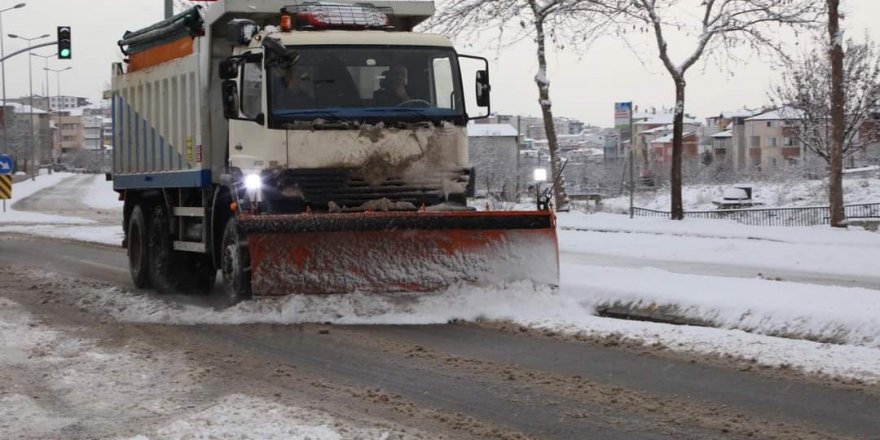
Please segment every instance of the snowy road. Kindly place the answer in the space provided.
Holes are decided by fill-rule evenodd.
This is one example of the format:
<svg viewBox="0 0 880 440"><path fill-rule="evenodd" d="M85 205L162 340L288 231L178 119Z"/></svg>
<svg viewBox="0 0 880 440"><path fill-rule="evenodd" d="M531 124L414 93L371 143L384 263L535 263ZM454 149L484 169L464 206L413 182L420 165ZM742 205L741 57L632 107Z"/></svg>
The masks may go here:
<svg viewBox="0 0 880 440"><path fill-rule="evenodd" d="M210 297L162 296L132 288L118 234L119 203L100 176L53 176L19 187L15 211L0 217L0 438L115 438L404 439L748 439L877 439L880 432L880 331L875 318L878 281L858 263L824 264L823 251L832 259L845 250L854 261L876 254L880 240L865 234L833 235L813 229L807 244L798 242L799 232L733 229L720 238L692 223L668 236L651 223L635 233L561 232L563 280L561 295L524 291L464 292L422 301L392 297L319 300L254 301L221 311ZM717 320L719 329L623 321L592 316L596 302L623 300L681 304L684 310ZM622 227L617 217L590 217L603 229ZM802 340L807 337L842 341L833 345ZM758 252L748 265L728 262ZM688 243L671 256L669 241ZM387 322L438 323L433 325L379 325ZM798 256L808 249L820 249L819 256ZM840 298L845 308L824 297ZM443 324L448 318L468 321Z"/></svg>
<svg viewBox="0 0 880 440"><path fill-rule="evenodd" d="M880 430L880 396L875 388L823 384L772 370L720 364L639 346L617 345L608 341L564 341L516 328L502 330L493 325L456 324L433 326L219 325L172 325L127 323L109 319L104 309L89 307L100 298L98 291L114 286L129 286L123 250L108 247L8 236L0 244L0 293L26 310L42 327L92 341L93 350L115 354L119 347L137 347L138 356L156 360L164 375L152 379L182 411L169 411L166 401L152 412L141 409L111 421L103 409L78 404L77 400L97 397L58 392L32 376L51 373L37 370L26 376L4 374L2 392L7 396L34 396L46 419L64 420L71 438L109 437L148 434L155 428L208 411L229 395L307 406L342 420L369 420L377 426L406 427L452 438L535 438L558 439L587 438L630 439L675 438L870 438ZM71 366L90 370L77 373L101 382L104 365ZM90 384L77 384L91 388L101 399L122 399ZM160 399L144 389L125 398L136 404L139 392ZM25 434L0 424L0 433ZM188 390L185 395L171 390L183 382ZM149 292L126 292L130 297L151 296Z"/></svg>

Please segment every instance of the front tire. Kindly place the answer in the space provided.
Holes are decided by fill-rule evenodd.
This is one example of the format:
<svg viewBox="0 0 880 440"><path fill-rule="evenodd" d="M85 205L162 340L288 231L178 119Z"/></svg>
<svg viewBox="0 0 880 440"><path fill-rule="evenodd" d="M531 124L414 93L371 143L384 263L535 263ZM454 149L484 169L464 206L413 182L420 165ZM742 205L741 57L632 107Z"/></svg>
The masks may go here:
<svg viewBox="0 0 880 440"><path fill-rule="evenodd" d="M150 261L147 241L148 233L148 229L146 219L141 205L135 205L130 215L127 236L127 242L126 246L129 264L129 269L132 280L136 288L146 288L150 287L150 272L149 267Z"/></svg>
<svg viewBox="0 0 880 440"><path fill-rule="evenodd" d="M221 269L223 274L225 298L231 305L252 297L250 260L246 244L238 231L237 222L233 216L227 221L224 231L221 250Z"/></svg>

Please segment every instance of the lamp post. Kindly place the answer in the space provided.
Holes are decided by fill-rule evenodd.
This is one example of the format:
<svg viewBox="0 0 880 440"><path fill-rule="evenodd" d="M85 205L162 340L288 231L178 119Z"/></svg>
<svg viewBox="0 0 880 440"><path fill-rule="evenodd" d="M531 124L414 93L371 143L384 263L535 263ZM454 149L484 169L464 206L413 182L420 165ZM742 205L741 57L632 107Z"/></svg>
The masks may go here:
<svg viewBox="0 0 880 440"><path fill-rule="evenodd" d="M56 106L57 115L56 118L56 126L58 134L58 153L60 158L62 151L62 133L63 125L61 122L62 97L61 99L60 77L60 73L72 69L69 65L68 67L61 69L51 69L47 67L44 67L47 77L49 72L54 72L56 75L57 84L56 85L56 90L58 102ZM47 84L47 95L48 93L48 82Z"/></svg>
<svg viewBox="0 0 880 440"><path fill-rule="evenodd" d="M46 75L45 82L45 86L46 90L45 91L46 95L45 95L47 107L47 111L51 112L51 105L49 101L50 92L49 91L49 76L47 70ZM48 55L43 55L32 53L29 54L32 56L43 58L45 62L44 69L45 71L48 67L48 61L49 59L57 56L59 54L55 53Z"/></svg>
<svg viewBox="0 0 880 440"><path fill-rule="evenodd" d="M33 105L32 76L32 68L31 57L28 58L29 70L29 101L30 113L29 117L30 125L29 141L31 154L31 162L32 180L35 180L36 174L36 168L35 163L37 159L34 149L33 136L33 116L34 112ZM29 38L20 36L15 34L9 34L9 38L16 38L26 40L30 49L32 41L49 37L49 33L36 37Z"/></svg>
<svg viewBox="0 0 880 440"><path fill-rule="evenodd" d="M8 138L7 134L8 128L8 121L6 107L5 71L5 70L5 61L0 63L0 76L2 76L2 86L3 114L3 151L4 153L8 152ZM24 3L19 3L14 6L0 10L0 58L6 57L3 45L4 37L3 39L2 24L2 13L14 9L23 8L26 4Z"/></svg>

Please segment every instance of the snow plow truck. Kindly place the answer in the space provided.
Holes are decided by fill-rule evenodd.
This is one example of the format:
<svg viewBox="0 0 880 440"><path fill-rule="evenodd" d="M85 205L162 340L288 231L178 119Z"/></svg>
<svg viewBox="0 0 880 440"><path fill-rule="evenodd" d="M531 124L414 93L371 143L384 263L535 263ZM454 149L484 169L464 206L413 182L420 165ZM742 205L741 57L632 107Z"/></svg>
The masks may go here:
<svg viewBox="0 0 880 440"><path fill-rule="evenodd" d="M558 283L558 253L554 215L548 208L525 211L476 210L467 205L477 178L468 164L467 123L490 106L488 61L458 53L444 36L413 32L414 27L434 14L432 1L378 1L370 3L219 0L206 7L197 6L148 27L127 33L117 42L126 60L112 65L113 161L111 179L124 204L123 227L132 281L139 288L151 287L161 292L214 289L218 270L222 275L222 290L233 301L259 296L361 292L431 292L462 284L493 285L522 281L551 286ZM465 62L474 67L466 94L461 69Z"/></svg>

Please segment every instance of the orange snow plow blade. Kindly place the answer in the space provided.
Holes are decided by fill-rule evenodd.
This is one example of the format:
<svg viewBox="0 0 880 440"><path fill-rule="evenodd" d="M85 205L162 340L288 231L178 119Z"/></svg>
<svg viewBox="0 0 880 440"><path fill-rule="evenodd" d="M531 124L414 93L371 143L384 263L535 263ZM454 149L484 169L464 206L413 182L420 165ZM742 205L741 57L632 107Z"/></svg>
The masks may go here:
<svg viewBox="0 0 880 440"><path fill-rule="evenodd" d="M424 292L437 291L463 283L480 286L502 285L522 281L554 286L558 284L558 247L553 214L545 211L465 212L421 212L385 212L243 216L238 224L246 235L250 257L252 290L255 295L266 296L293 294L326 294L356 292Z"/></svg>

